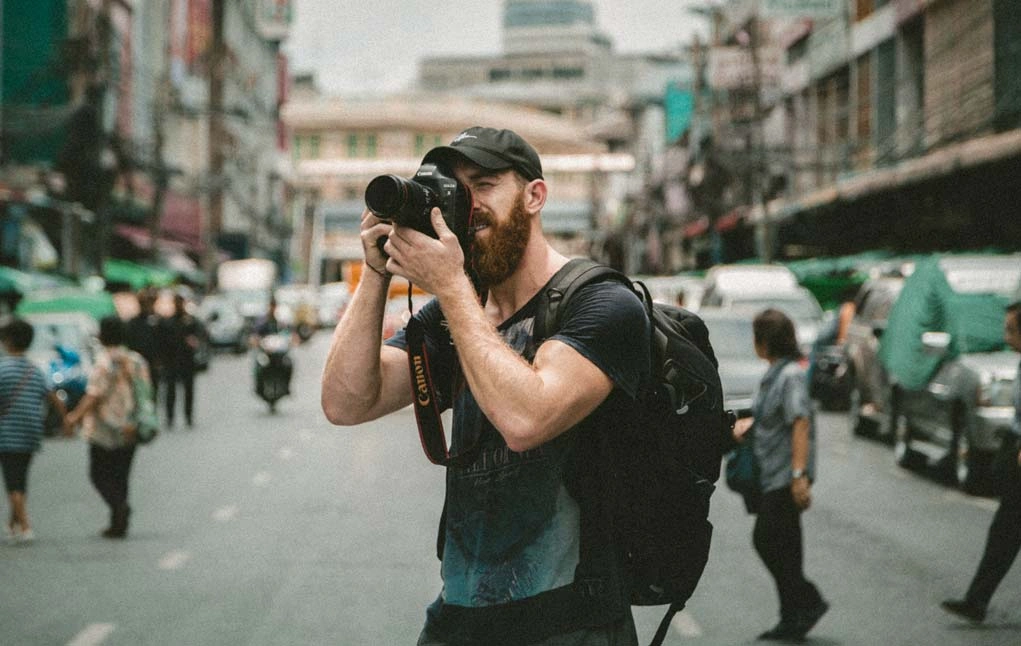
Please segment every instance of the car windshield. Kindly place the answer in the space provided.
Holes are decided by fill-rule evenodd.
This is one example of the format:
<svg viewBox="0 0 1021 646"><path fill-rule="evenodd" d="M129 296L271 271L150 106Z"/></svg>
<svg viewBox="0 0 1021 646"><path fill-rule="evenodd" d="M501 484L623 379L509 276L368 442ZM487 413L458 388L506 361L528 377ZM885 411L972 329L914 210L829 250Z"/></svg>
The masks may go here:
<svg viewBox="0 0 1021 646"><path fill-rule="evenodd" d="M771 297L732 298L733 305L746 309L761 311L767 308L775 308L781 310L791 318L800 321L815 321L821 319L821 313L816 304L808 300Z"/></svg>
<svg viewBox="0 0 1021 646"><path fill-rule="evenodd" d="M1021 277L1021 262L1017 266L1009 265L994 268L977 266L964 268L953 268L946 272L947 280L951 288L957 293L990 293L1009 297L1013 295L1018 288Z"/></svg>

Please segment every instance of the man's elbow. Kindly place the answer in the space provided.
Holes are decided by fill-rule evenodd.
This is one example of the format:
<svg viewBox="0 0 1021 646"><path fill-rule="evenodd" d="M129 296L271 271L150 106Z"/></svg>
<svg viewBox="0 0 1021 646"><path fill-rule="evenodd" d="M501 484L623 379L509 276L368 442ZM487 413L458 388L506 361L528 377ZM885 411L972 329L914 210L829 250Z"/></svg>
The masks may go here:
<svg viewBox="0 0 1021 646"><path fill-rule="evenodd" d="M360 417L355 407L346 405L337 396L329 396L324 392L321 398L321 408L326 418L331 424L339 426L353 426L368 420Z"/></svg>
<svg viewBox="0 0 1021 646"><path fill-rule="evenodd" d="M559 434L558 430L548 426L548 420L529 420L521 418L506 423L503 427L502 435L507 446L513 452L520 453L537 448Z"/></svg>

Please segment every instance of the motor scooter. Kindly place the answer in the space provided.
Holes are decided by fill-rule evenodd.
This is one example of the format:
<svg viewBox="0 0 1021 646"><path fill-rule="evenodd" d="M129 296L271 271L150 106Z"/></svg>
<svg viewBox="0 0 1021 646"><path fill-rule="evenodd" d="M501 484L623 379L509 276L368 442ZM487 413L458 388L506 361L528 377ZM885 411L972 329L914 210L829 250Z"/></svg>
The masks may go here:
<svg viewBox="0 0 1021 646"><path fill-rule="evenodd" d="M290 382L293 370L293 364L290 356L291 338L290 333L279 333L262 336L256 347L255 362L255 393L269 405L270 413L275 412L278 400L290 393Z"/></svg>

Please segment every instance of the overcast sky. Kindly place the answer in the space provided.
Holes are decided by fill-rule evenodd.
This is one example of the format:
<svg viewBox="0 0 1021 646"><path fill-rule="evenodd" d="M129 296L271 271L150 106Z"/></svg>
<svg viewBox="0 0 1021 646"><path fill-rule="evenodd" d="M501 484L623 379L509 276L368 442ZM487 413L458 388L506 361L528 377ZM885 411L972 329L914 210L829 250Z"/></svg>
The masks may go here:
<svg viewBox="0 0 1021 646"><path fill-rule="evenodd" d="M285 49L289 54L292 72L314 72L320 88L328 94L385 93L409 87L417 75L417 61L426 55L487 55L501 52L502 0L294 0L295 17ZM687 5L706 4L705 0L594 0L597 24L611 39L617 52L658 51L691 41L693 32L707 34L704 19L687 11Z"/></svg>

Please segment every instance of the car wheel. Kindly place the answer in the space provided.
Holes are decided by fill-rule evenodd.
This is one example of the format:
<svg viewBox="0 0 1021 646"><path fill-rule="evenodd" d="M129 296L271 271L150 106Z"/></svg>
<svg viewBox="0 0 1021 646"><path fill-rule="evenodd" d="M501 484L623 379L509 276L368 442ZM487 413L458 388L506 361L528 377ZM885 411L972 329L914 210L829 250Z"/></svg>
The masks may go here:
<svg viewBox="0 0 1021 646"><path fill-rule="evenodd" d="M895 403L890 415L894 442L894 455L896 463L903 468L912 469L918 466L921 456L912 446L912 432L908 419Z"/></svg>
<svg viewBox="0 0 1021 646"><path fill-rule="evenodd" d="M955 484L962 490L971 494L981 493L986 481L988 473L988 467L991 461L990 456L974 449L959 413L955 413L954 443L952 448L951 459L952 473Z"/></svg>
<svg viewBox="0 0 1021 646"><path fill-rule="evenodd" d="M878 416L878 420L872 421L872 429L878 439L888 444L893 444L895 440L894 433L894 410L896 407L895 400L896 394L892 388L887 390L883 400L883 409Z"/></svg>
<svg viewBox="0 0 1021 646"><path fill-rule="evenodd" d="M863 401L861 389L856 379L852 374L851 381L851 388L848 396L849 402L849 407L848 411L850 426L852 434L856 436L865 435L869 431L870 425L869 420L863 417L861 413Z"/></svg>

